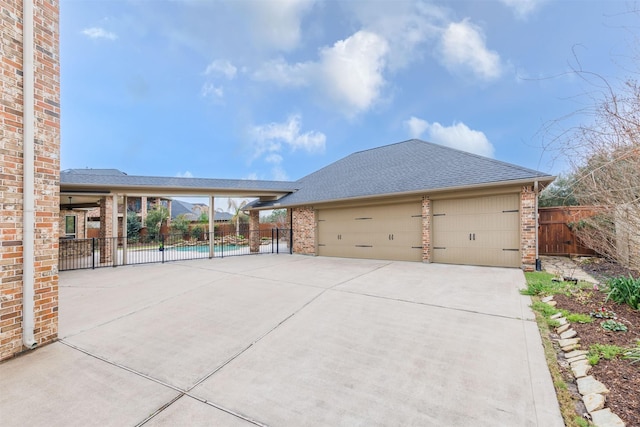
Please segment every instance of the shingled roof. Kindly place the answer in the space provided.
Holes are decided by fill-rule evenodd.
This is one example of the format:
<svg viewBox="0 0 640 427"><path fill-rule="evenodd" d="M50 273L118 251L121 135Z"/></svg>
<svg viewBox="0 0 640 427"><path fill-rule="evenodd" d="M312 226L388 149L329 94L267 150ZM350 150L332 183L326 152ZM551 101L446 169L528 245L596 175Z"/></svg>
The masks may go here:
<svg viewBox="0 0 640 427"><path fill-rule="evenodd" d="M61 172L60 177L61 185L78 187L107 186L111 188L137 188L141 189L170 188L183 190L194 189L213 189L255 191L270 191L284 192L295 191L299 184L287 181L273 181L230 179L191 178L183 177L161 177L128 175L115 169L69 169Z"/></svg>
<svg viewBox="0 0 640 427"><path fill-rule="evenodd" d="M330 201L406 193L407 194L494 184L507 184L511 181L518 182L525 180L547 182L552 181L554 177L545 173L428 142L414 139L354 153L298 180L299 190L282 198L276 202L254 203L253 207L291 206Z"/></svg>

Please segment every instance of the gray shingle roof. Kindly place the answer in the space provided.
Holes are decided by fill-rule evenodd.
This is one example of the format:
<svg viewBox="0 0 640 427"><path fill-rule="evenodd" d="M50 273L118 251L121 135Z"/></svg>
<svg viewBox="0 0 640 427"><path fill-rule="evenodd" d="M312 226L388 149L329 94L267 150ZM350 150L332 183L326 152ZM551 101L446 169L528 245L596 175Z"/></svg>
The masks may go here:
<svg viewBox="0 0 640 427"><path fill-rule="evenodd" d="M298 187L299 183L284 181L271 181L228 179L192 178L180 177L157 177L128 175L118 171L120 174L113 173L114 169L71 169L60 172L60 185L67 185L127 187L147 187L152 188L157 187L187 189L213 189L236 190L285 191L295 191Z"/></svg>
<svg viewBox="0 0 640 427"><path fill-rule="evenodd" d="M179 215L183 215L189 220L193 221L198 220L199 216L195 211L196 205L182 200L174 199L173 198L171 206L171 215L173 220ZM216 211L214 214L214 221L230 221L233 217L233 215L227 212L220 212Z"/></svg>
<svg viewBox="0 0 640 427"><path fill-rule="evenodd" d="M296 181L300 188L297 192L288 195L275 202L282 206L286 206L362 197L428 191L529 179L533 180L538 179L551 181L553 177L545 173L420 140L414 139L354 153ZM265 204L255 206L268 206Z"/></svg>
<svg viewBox="0 0 640 427"><path fill-rule="evenodd" d="M121 171L117 169L100 169L86 168L84 169L68 169L61 172L62 174L85 175L107 175L112 176L123 175L127 175L126 173Z"/></svg>

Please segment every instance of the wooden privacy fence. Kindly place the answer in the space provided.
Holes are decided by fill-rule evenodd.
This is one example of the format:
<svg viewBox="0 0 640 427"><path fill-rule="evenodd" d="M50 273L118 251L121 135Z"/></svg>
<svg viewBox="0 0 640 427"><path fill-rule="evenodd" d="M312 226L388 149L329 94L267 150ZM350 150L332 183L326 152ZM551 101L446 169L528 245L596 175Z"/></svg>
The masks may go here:
<svg viewBox="0 0 640 427"><path fill-rule="evenodd" d="M596 252L589 248L582 246L569 226L570 223L575 223L584 218L594 215L595 211L592 207L576 206L563 206L559 207L538 208L539 218L539 255L596 255Z"/></svg>

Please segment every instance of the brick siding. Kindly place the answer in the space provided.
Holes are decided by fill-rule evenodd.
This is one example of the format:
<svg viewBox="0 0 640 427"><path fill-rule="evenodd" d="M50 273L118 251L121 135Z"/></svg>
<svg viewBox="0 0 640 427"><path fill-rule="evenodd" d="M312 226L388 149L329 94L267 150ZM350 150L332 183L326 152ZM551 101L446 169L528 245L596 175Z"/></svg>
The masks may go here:
<svg viewBox="0 0 640 427"><path fill-rule="evenodd" d="M58 323L58 246L59 224L60 85L59 54L59 12L57 0L34 0L34 28L35 52L34 57L35 79L35 205L34 280L35 338L39 346L57 339ZM21 0L0 0L2 10L0 52L0 85L2 89L2 99L0 103L0 138L3 148L0 153L0 230L0 361L23 352L22 340L23 234L23 100L22 29L23 21Z"/></svg>
<svg viewBox="0 0 640 427"><path fill-rule="evenodd" d="M301 208L293 208L293 212L292 227L294 239L293 246L293 252L298 254L315 255L316 253L316 223L315 210L311 207L303 207Z"/></svg>
<svg viewBox="0 0 640 427"><path fill-rule="evenodd" d="M431 201L427 195L422 198L422 242L423 254L422 258L423 262L431 262L431 241L430 237L431 225Z"/></svg>
<svg viewBox="0 0 640 427"><path fill-rule="evenodd" d="M535 268L537 239L536 220L536 195L532 186L523 186L520 195L520 214L521 234L520 238L521 244L521 257L522 269L526 271L533 271Z"/></svg>

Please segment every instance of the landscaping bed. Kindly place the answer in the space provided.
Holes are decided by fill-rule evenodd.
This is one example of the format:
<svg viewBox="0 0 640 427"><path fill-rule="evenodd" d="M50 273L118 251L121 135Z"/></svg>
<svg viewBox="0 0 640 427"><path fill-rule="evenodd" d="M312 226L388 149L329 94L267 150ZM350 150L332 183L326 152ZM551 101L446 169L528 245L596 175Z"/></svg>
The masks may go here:
<svg viewBox="0 0 640 427"><path fill-rule="evenodd" d="M604 384L610 391L606 396L605 406L622 419L628 427L640 427L640 362L633 363L628 357L628 350L640 351L640 310L632 308L633 304L637 307L637 298L622 304L606 298L612 288L604 284L611 278L640 277L637 272L627 270L615 264L599 260L589 259L577 266L601 281L600 286L582 282L557 281L553 274L543 273L527 273L528 287L525 293L534 296L534 309L539 312L547 325L549 337L554 340L559 338L551 316L554 311L561 310L580 340L580 349L589 351L587 357L591 365L591 370L587 373ZM554 378L554 383L573 382L573 376L570 368L560 362L559 366L563 379ZM630 279L622 283L625 292L632 288L631 295L640 295L640 289L637 282ZM552 294L556 307L544 305L537 299ZM577 418L570 421L565 414L566 425L586 425ZM577 416L583 416L579 408ZM565 360L563 355L557 360Z"/></svg>
<svg viewBox="0 0 640 427"><path fill-rule="evenodd" d="M612 345L624 348L634 347L640 338L640 311L631 309L628 305L614 303L610 301L605 303L606 295L599 291L580 291L580 297L558 294L554 296L558 308L572 312L588 315L604 307L608 311L616 313L617 321L624 324L629 329L625 332L604 330L601 326L602 319L596 319L591 323L572 323L572 327L578 334L582 348L589 350L593 344ZM615 357L609 360L601 357L597 364L592 367L590 374L606 385L610 392L606 398L606 406L626 422L628 427L635 426L640 427L640 363L633 364L619 357Z"/></svg>

